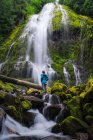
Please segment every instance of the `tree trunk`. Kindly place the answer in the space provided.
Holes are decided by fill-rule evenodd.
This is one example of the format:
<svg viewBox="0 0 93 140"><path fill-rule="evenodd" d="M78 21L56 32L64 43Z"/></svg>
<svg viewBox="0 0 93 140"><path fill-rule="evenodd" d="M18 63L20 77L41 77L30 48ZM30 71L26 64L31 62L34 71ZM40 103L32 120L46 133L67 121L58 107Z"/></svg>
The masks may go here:
<svg viewBox="0 0 93 140"><path fill-rule="evenodd" d="M0 75L0 80L5 81L3 82L8 82L19 85L27 87L31 87L32 88L41 90L43 88L41 86L36 84L25 81L13 78L2 75Z"/></svg>

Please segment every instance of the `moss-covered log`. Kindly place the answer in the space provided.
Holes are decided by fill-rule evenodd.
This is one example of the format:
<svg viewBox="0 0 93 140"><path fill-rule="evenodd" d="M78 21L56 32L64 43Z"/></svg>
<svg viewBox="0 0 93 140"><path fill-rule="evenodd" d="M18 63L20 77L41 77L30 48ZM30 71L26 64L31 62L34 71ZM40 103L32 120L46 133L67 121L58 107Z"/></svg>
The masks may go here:
<svg viewBox="0 0 93 140"><path fill-rule="evenodd" d="M0 79L5 82L9 82L15 84L27 87L30 87L36 89L41 89L43 88L39 85L25 81L13 78L2 75L0 75Z"/></svg>

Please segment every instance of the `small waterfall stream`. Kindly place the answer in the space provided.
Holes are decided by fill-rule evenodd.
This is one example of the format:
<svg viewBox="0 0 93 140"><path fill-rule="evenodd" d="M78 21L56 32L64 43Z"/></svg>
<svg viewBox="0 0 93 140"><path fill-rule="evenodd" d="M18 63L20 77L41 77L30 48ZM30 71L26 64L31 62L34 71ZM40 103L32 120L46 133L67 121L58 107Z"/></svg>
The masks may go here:
<svg viewBox="0 0 93 140"><path fill-rule="evenodd" d="M66 68L66 66L63 67L63 72L67 83L69 86L70 82L70 75Z"/></svg>
<svg viewBox="0 0 93 140"><path fill-rule="evenodd" d="M76 80L76 85L78 85L82 83L80 76L81 78L80 73L80 72L77 66L78 65L72 64L74 69L74 72Z"/></svg>
<svg viewBox="0 0 93 140"><path fill-rule="evenodd" d="M5 58L5 61L1 63L0 64L0 73L1 73L3 66L8 62L12 48L15 42L13 42L10 47Z"/></svg>
<svg viewBox="0 0 93 140"><path fill-rule="evenodd" d="M64 64L63 71L64 76L66 80L66 82L69 86L70 82L70 76L71 78L69 71L67 69L67 65L71 64L73 68L73 70L75 77L75 84L76 86L82 83L80 71L78 67L75 63L76 62L74 62L70 60Z"/></svg>
<svg viewBox="0 0 93 140"><path fill-rule="evenodd" d="M50 136L50 140L52 135L52 140L71 140L69 136L65 136L62 134L55 134L51 132L52 127L56 124L56 122L51 120L47 120L43 115L43 114L40 113L39 110L34 110L32 109L27 111L35 114L36 114L34 120L34 125L32 125L32 126L28 128L19 123L12 118L8 115L5 116L7 117L3 119L3 125L2 130L0 136L0 140L10 140L10 139L12 140L12 138L16 138L16 136L18 140L20 140L20 137L28 137L30 138L35 137L32 139L34 140L34 138L38 138L36 139L39 140L46 138L48 139ZM56 105L59 105L60 104L60 100L58 96L52 97L55 95L51 95L48 94L44 95L43 100L45 100L45 104L46 102L46 96L50 97L48 98L46 106L50 106L55 104L56 101ZM15 132L17 133L9 133L9 129L13 130ZM46 108L45 106L44 109ZM54 99L55 97L55 101ZM62 108L63 110L63 107ZM60 115L60 112L59 113Z"/></svg>

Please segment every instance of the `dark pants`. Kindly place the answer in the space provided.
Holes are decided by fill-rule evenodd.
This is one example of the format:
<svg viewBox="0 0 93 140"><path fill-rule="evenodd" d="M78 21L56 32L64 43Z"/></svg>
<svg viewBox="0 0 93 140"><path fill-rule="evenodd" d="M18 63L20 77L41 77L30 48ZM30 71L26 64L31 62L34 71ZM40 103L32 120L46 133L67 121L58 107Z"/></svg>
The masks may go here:
<svg viewBox="0 0 93 140"><path fill-rule="evenodd" d="M44 93L48 92L47 91L47 84L42 84L42 88Z"/></svg>

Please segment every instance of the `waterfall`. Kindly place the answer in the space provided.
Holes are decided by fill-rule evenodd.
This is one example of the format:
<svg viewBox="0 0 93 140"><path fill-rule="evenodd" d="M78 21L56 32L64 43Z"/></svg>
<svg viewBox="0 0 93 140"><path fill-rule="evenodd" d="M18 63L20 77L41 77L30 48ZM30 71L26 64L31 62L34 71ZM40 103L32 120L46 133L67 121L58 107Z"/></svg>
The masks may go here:
<svg viewBox="0 0 93 140"><path fill-rule="evenodd" d="M59 4L59 0L56 0L56 4Z"/></svg>
<svg viewBox="0 0 93 140"><path fill-rule="evenodd" d="M2 69L7 62L8 62L11 51L13 46L15 42L13 42L10 47L5 58L5 61L1 63L0 64L0 74L2 70Z"/></svg>
<svg viewBox="0 0 93 140"><path fill-rule="evenodd" d="M82 83L81 76L80 72L78 67L73 60L70 60L64 64L63 71L64 75L68 85L69 85L70 81L70 77L71 77L69 72L66 67L67 67L67 65L71 64L73 67L73 69L75 77L75 81L76 81L75 85L78 85Z"/></svg>
<svg viewBox="0 0 93 140"><path fill-rule="evenodd" d="M77 66L78 65L72 64L74 69L75 76L76 80L76 85L78 85L82 83L80 75L80 72Z"/></svg>
<svg viewBox="0 0 93 140"><path fill-rule="evenodd" d="M53 12L55 6L53 3L49 3L45 5L39 15L36 15L32 16L27 24L25 29L22 35L21 34L21 38L27 38L27 45L26 58L25 60L28 64L28 76L31 70L32 71L32 75L30 75L35 83L37 83L41 84L40 77L42 70L45 70L47 74L48 73L50 81L55 73L56 72L52 69L51 64L52 62L49 56L48 51L48 30L51 25L52 20ZM31 48L33 51L33 61L30 56Z"/></svg>
<svg viewBox="0 0 93 140"><path fill-rule="evenodd" d="M70 82L70 75L66 68L66 66L63 67L63 72L67 83L69 86Z"/></svg>
<svg viewBox="0 0 93 140"><path fill-rule="evenodd" d="M62 17L63 31L62 37L65 43L66 41L67 43L68 37L68 24L67 23L68 19L68 15L66 11L61 4L60 6L59 4L59 7L62 13Z"/></svg>

